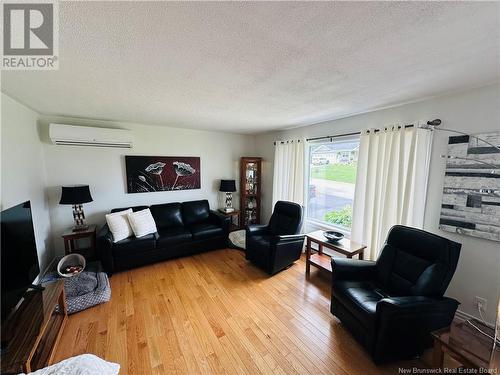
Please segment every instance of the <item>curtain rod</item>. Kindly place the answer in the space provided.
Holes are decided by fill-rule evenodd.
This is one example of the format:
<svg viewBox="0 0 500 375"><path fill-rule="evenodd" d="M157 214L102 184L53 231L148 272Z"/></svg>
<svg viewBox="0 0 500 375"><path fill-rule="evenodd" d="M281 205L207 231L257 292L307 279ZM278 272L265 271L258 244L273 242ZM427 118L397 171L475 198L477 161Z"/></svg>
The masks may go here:
<svg viewBox="0 0 500 375"><path fill-rule="evenodd" d="M350 133L340 134L335 135L318 137L310 138L306 139L307 142L312 141L324 139L329 139L333 138L349 136L355 135L359 135L362 133L360 132L354 132ZM403 126L406 128L414 127L414 124L409 124ZM380 129L375 129L374 131L375 133L380 131ZM401 128L401 126L398 126L398 128Z"/></svg>
<svg viewBox="0 0 500 375"><path fill-rule="evenodd" d="M299 140L294 140L278 141L274 141L273 144L275 145L279 143L280 144L288 143L291 142L291 143L296 142L300 143L301 142L300 138Z"/></svg>

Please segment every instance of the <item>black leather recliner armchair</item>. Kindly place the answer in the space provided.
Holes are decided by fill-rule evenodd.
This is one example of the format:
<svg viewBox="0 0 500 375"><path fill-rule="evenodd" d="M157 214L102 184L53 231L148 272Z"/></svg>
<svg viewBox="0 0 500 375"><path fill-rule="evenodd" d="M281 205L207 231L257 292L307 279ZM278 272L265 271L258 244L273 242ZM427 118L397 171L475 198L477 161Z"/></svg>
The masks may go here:
<svg viewBox="0 0 500 375"><path fill-rule="evenodd" d="M370 353L376 364L393 359L409 358L421 355L424 349L432 344L430 332L451 324L459 302L450 298L443 297L457 266L461 244L418 229L397 225L392 227L377 262L347 259L332 258L332 289L331 312L340 319L356 338Z"/></svg>
<svg viewBox="0 0 500 375"><path fill-rule="evenodd" d="M274 205L274 210L268 225L250 225L246 227L246 259L252 262L262 268L271 275L276 273L291 265L300 258L303 246L304 239L304 235L299 234L302 222L302 207L298 204L291 202L279 201Z"/></svg>

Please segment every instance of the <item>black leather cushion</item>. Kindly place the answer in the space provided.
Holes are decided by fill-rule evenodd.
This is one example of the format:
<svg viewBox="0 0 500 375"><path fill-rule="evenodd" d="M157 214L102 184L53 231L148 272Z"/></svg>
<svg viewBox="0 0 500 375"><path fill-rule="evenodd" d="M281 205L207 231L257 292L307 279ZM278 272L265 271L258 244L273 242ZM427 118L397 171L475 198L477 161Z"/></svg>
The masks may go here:
<svg viewBox="0 0 500 375"><path fill-rule="evenodd" d="M383 257L386 261L381 262L384 267L378 269L379 280L385 285L387 289L398 295L411 295L411 290L421 275L431 264L430 262L425 259L416 256L401 249L398 249L386 243L383 253ZM391 267L384 272L384 268L390 265ZM388 260L390 256L390 263Z"/></svg>
<svg viewBox="0 0 500 375"><path fill-rule="evenodd" d="M172 228L169 228L161 230L158 233L159 237L157 241L157 246L163 248L180 243L189 241L192 239L192 235L190 231L183 227L176 227Z"/></svg>
<svg viewBox="0 0 500 375"><path fill-rule="evenodd" d="M356 319L368 329L372 329L375 327L376 319L376 309L378 301L385 297L385 293L376 287L378 286L368 281L339 281L334 284L332 292L336 299L340 301L344 306L347 309L354 315Z"/></svg>
<svg viewBox="0 0 500 375"><path fill-rule="evenodd" d="M155 234L149 234L139 238L134 237L130 237L114 243L113 248L113 253L115 257L126 256L131 255L135 255L139 253L144 253L154 249L156 240Z"/></svg>
<svg viewBox="0 0 500 375"><path fill-rule="evenodd" d="M456 268L458 260L460 245L444 238L418 229L398 225L391 228L386 242L377 261L378 281L389 291L395 295L411 295L438 296L442 295L447 287Z"/></svg>
<svg viewBox="0 0 500 375"><path fill-rule="evenodd" d="M143 210L149 208L149 206L135 206L131 207L115 208L111 210L111 213L118 212L122 211L127 210L130 208L132 208L133 212L135 212Z"/></svg>
<svg viewBox="0 0 500 375"><path fill-rule="evenodd" d="M193 201L187 202L182 203L182 218L185 225L189 225L201 222L207 220L209 216L210 210L208 200L201 200L197 201Z"/></svg>
<svg viewBox="0 0 500 375"><path fill-rule="evenodd" d="M275 205L269 224L269 228L271 233L275 235L284 235L297 234L300 230L302 215L302 207L297 204L292 202L278 201Z"/></svg>
<svg viewBox="0 0 500 375"><path fill-rule="evenodd" d="M174 227L178 227L183 226L182 216L181 211L181 203L170 203L154 205L150 206L151 213L156 223L158 230Z"/></svg>
<svg viewBox="0 0 500 375"><path fill-rule="evenodd" d="M223 229L219 226L209 223L197 223L199 224L194 224L189 227L193 235L193 239L197 240L219 236L223 236L224 234Z"/></svg>

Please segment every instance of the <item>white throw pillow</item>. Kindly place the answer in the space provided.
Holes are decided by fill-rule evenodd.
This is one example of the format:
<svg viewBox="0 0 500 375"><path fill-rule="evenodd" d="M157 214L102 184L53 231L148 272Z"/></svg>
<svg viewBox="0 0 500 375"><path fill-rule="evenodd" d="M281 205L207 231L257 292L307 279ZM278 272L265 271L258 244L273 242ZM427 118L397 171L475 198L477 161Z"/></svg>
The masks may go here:
<svg viewBox="0 0 500 375"><path fill-rule="evenodd" d="M105 215L108 226L113 236L113 242L117 242L134 235L128 219L127 214L134 212L131 208L126 210L117 212Z"/></svg>
<svg viewBox="0 0 500 375"><path fill-rule="evenodd" d="M157 232L156 224L152 215L149 208L143 210L127 214L129 222L136 237L142 237L148 234Z"/></svg>

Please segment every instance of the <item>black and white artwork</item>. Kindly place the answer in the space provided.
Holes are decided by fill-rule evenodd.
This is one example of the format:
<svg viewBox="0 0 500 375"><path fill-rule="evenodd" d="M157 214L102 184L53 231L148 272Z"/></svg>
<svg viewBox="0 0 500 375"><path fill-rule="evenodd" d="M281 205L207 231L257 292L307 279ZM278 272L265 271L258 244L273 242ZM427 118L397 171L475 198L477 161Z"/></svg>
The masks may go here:
<svg viewBox="0 0 500 375"><path fill-rule="evenodd" d="M133 193L150 192L180 190L196 189L200 189L200 157L174 157L152 156L126 156L125 159L127 179L127 193Z"/></svg>
<svg viewBox="0 0 500 375"><path fill-rule="evenodd" d="M465 135L449 137L440 222L440 229L448 231L496 241L500 241L500 151L491 145L500 146L500 132L492 132L493 133L476 134L476 136L488 142L483 142L472 136Z"/></svg>

